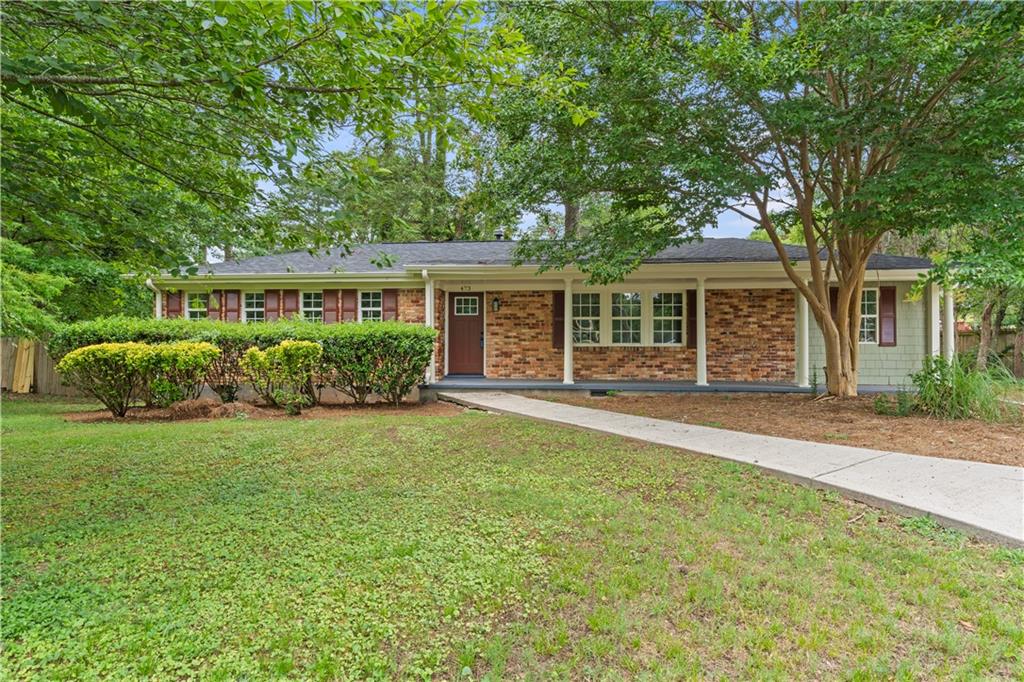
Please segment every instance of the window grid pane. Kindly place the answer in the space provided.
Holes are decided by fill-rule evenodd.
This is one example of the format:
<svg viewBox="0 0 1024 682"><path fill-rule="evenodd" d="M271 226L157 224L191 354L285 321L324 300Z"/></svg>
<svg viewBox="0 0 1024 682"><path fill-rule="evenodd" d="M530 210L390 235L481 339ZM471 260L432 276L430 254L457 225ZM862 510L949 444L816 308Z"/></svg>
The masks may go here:
<svg viewBox="0 0 1024 682"><path fill-rule="evenodd" d="M479 314L479 298L475 296L455 296L455 314L458 316L475 316Z"/></svg>
<svg viewBox="0 0 1024 682"><path fill-rule="evenodd" d="M682 344L683 340L682 334L683 324L683 294L678 292L671 292L667 293L655 293L653 297L653 344Z"/></svg>
<svg viewBox="0 0 1024 682"><path fill-rule="evenodd" d="M612 306L611 310L612 318L612 344L641 344L641 298L639 293L612 293Z"/></svg>
<svg viewBox="0 0 1024 682"><path fill-rule="evenodd" d="M572 326L573 343L580 345L600 344L600 294L594 293L572 294L572 311L573 315Z"/></svg>
<svg viewBox="0 0 1024 682"><path fill-rule="evenodd" d="M245 293L243 309L244 311L244 321L249 322L260 322L265 321L265 299L263 293Z"/></svg>
<svg viewBox="0 0 1024 682"><path fill-rule="evenodd" d="M878 323L877 318L878 311L877 290L862 290L861 311L861 318L859 334L859 341L862 343L877 343L877 327Z"/></svg>
<svg viewBox="0 0 1024 682"><path fill-rule="evenodd" d="M378 291L367 291L360 294L360 319L364 321L378 321L382 320L382 292Z"/></svg>
<svg viewBox="0 0 1024 682"><path fill-rule="evenodd" d="M209 294L190 294L187 296L188 304L188 309L187 313L188 319L192 320L207 319L208 315Z"/></svg>
<svg viewBox="0 0 1024 682"><path fill-rule="evenodd" d="M302 292L302 315L305 320L319 322L323 320L323 296L322 292Z"/></svg>

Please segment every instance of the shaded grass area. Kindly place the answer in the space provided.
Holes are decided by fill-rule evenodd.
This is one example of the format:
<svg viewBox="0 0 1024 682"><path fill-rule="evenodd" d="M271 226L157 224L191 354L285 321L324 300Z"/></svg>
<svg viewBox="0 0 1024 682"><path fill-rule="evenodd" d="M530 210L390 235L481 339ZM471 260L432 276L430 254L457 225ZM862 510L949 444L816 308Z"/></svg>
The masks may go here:
<svg viewBox="0 0 1024 682"><path fill-rule="evenodd" d="M468 413L453 416L355 415L338 419L222 421L156 424L65 423L59 413L88 406L6 400L3 406L3 662L9 677L300 677L311 678L420 676L469 677L857 677L1015 676L1024 673L1024 553L978 544L921 520L904 521L728 463L610 437L507 417Z"/></svg>

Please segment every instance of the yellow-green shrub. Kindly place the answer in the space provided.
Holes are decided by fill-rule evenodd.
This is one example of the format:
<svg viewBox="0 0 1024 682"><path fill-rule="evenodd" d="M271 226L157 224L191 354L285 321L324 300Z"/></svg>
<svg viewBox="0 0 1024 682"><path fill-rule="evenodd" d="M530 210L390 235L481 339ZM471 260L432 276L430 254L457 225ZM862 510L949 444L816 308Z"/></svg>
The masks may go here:
<svg viewBox="0 0 1024 682"><path fill-rule="evenodd" d="M65 381L97 399L117 417L124 416L133 398L143 387L149 376L153 355L153 347L140 343L108 343L87 346L71 351L61 359L56 368Z"/></svg>
<svg viewBox="0 0 1024 682"><path fill-rule="evenodd" d="M307 389L320 364L322 349L319 344L309 341L293 341L287 340L264 351L257 348L251 348L242 356L241 365L244 372L258 394L268 403L283 407L291 414L298 414L303 406L311 404Z"/></svg>
<svg viewBox="0 0 1024 682"><path fill-rule="evenodd" d="M221 354L220 350L209 342L185 342L152 345L153 352L150 367L150 375L144 388L148 391L149 400L163 407L180 400L197 398L202 391L207 373Z"/></svg>

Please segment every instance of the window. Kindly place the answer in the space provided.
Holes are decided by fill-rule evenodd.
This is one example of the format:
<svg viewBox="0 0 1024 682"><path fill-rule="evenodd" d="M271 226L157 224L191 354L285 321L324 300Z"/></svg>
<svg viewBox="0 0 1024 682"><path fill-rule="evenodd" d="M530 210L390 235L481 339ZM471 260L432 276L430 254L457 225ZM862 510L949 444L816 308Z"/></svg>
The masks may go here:
<svg viewBox="0 0 1024 682"><path fill-rule="evenodd" d="M859 341L862 343L877 343L878 339L878 289L865 289L862 291L861 308L861 315Z"/></svg>
<svg viewBox="0 0 1024 682"><path fill-rule="evenodd" d="M243 320L246 322L260 322L265 321L265 294L261 292L259 293L245 293L243 305Z"/></svg>
<svg viewBox="0 0 1024 682"><path fill-rule="evenodd" d="M572 339L574 344L585 345L600 343L600 294L596 293L572 294Z"/></svg>
<svg viewBox="0 0 1024 682"><path fill-rule="evenodd" d="M475 316L479 314L479 298L475 296L456 296L454 302L455 315Z"/></svg>
<svg viewBox="0 0 1024 682"><path fill-rule="evenodd" d="M192 320L208 319L209 294L187 294L187 319Z"/></svg>
<svg viewBox="0 0 1024 682"><path fill-rule="evenodd" d="M683 294L679 292L672 293L654 293L653 298L653 343L657 345L683 344Z"/></svg>
<svg viewBox="0 0 1024 682"><path fill-rule="evenodd" d="M615 293L611 294L611 318L612 344L629 344L638 345L641 341L641 297L639 293Z"/></svg>
<svg viewBox="0 0 1024 682"><path fill-rule="evenodd" d="M323 293L319 292L302 292L302 318L308 321L323 322Z"/></svg>
<svg viewBox="0 0 1024 682"><path fill-rule="evenodd" d="M360 293L360 311L359 313L361 321L378 321L382 320L382 292L378 291L365 291Z"/></svg>

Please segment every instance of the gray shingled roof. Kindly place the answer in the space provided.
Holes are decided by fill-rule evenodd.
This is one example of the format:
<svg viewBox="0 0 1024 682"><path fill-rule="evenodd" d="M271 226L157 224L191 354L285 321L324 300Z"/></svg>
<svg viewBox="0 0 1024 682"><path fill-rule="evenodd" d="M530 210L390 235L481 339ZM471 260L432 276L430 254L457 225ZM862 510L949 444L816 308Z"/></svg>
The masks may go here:
<svg viewBox="0 0 1024 682"><path fill-rule="evenodd" d="M303 251L211 264L200 269L215 275L274 274L367 273L400 272L409 265L506 265L511 263L513 250L518 242L507 241L471 241L380 243L354 246L347 256L340 250L332 250L329 255L319 254L315 256ZM777 257L774 247L767 242L735 238L708 238L701 241L668 248L644 262L651 263L710 263L775 262ZM932 266L929 259L877 254L869 259L868 269L926 269ZM799 246L786 246L790 257L796 261L807 260L806 248ZM383 253L392 257L392 263L384 267L377 267Z"/></svg>

